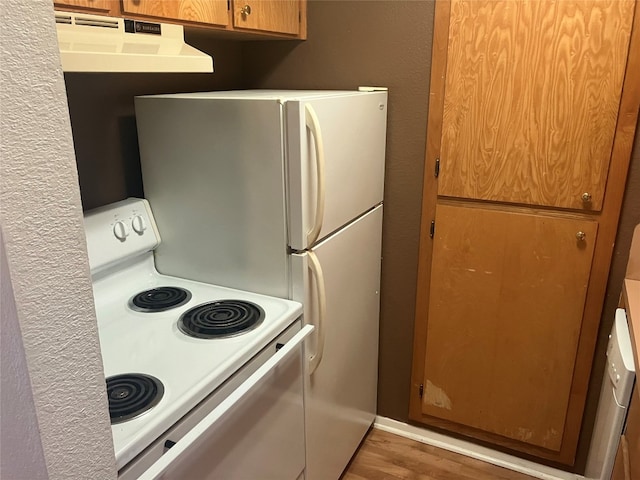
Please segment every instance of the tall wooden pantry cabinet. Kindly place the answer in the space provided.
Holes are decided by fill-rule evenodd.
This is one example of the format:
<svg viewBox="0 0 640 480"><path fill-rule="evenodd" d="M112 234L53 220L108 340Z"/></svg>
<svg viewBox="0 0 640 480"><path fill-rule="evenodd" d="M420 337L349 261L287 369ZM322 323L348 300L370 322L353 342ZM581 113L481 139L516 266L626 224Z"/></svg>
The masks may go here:
<svg viewBox="0 0 640 480"><path fill-rule="evenodd" d="M410 419L568 466L574 463L607 278L640 102L640 8L635 0L437 0L434 34L421 235Z"/></svg>

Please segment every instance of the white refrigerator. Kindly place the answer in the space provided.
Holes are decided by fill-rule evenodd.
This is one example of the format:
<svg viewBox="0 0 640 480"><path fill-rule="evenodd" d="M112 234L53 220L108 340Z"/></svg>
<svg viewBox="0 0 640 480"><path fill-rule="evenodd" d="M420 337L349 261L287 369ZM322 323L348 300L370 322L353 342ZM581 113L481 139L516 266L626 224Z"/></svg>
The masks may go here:
<svg viewBox="0 0 640 480"><path fill-rule="evenodd" d="M306 480L337 480L373 421L376 412L382 213L386 138L387 94L385 88L367 91L278 91L256 90L143 96L135 99L144 192L149 201L164 241L156 251L156 267L163 273L295 300L303 302L305 323L317 326L306 348L310 355L305 382Z"/></svg>

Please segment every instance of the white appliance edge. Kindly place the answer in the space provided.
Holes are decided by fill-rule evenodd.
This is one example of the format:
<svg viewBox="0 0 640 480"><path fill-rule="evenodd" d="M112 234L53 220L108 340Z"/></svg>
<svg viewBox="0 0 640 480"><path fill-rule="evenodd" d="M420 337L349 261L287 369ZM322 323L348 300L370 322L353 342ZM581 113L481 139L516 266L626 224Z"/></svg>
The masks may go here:
<svg viewBox="0 0 640 480"><path fill-rule="evenodd" d="M106 377L137 372L152 376L162 383L164 393L155 407L129 420L111 424L119 478L135 478L163 455L165 440L177 442L211 410L278 351L278 342L288 345L300 327L301 304L295 302L159 274L154 269L152 249L161 243L151 210L146 200L129 199L85 213L84 218L104 369ZM234 472L228 479L245 476L248 471L262 471L265 457L275 459L272 478L295 478L304 469L304 429L302 360L304 351L299 347L297 367L288 360L286 369L278 363L277 373L269 374L268 388L252 389L251 405L233 406L234 411L249 409L251 413L236 414L233 422L226 413L223 424L234 432L233 443L229 435L209 435L209 444L217 442L218 450L226 452L225 461L218 459L214 466L207 463L211 455L195 456L189 452L190 466L209 465L204 470ZM238 335L210 340L190 337L178 331L176 322L181 314L197 305L230 298L252 302L264 311L264 319L257 327ZM185 302L172 308L155 311L139 311L129 307L129 302L139 292L168 285L185 289L190 293ZM273 441L247 444L243 437L270 437ZM241 455L245 461L229 463L228 457ZM220 426L206 431L220 432ZM255 421L246 421L252 414Z"/></svg>
<svg viewBox="0 0 640 480"><path fill-rule="evenodd" d="M338 478L374 418L376 405L379 293L387 92L238 91L136 97L136 110L145 196L150 201L164 242L156 252L156 265L162 273L303 301L306 323L316 324L318 276L309 270L308 257L315 255L325 276L327 316L308 343L308 352L320 362L317 371L306 380L307 480ZM317 219L320 184L324 185L324 207L319 231L310 236ZM325 161L321 170L318 161L317 131L320 130ZM308 109L314 111L318 125L308 126ZM324 353L317 351L320 338L325 337ZM318 171L323 171L322 183L318 183Z"/></svg>
<svg viewBox="0 0 640 480"><path fill-rule="evenodd" d="M299 417L302 410L302 384L298 389L292 379L299 379L302 373L302 343L315 327L307 325L292 338L272 357L268 360L199 422L139 477L139 480L198 478L202 479L229 478L254 478L258 475L265 475L269 478L275 478L266 465L278 458L278 471L287 470L297 476L302 470L303 466L297 455L284 456L278 444L288 441L290 449L301 449L301 444L286 436L293 431L302 432L303 427ZM240 448L247 445L247 438L240 438L244 433L242 417L255 417L258 412L261 418L256 424L262 423L262 430L256 429L255 435L262 434L262 442L254 442L255 448ZM224 452L224 456L211 464L211 451ZM239 444L234 449L225 449L229 444ZM267 400L278 398L272 407ZM213 441L218 444L218 448L212 448ZM271 417L269 423L262 420L267 417ZM265 390L258 398L260 389ZM286 368L287 362L294 364ZM283 410L274 415L278 409ZM288 464L285 469L282 464Z"/></svg>
<svg viewBox="0 0 640 480"><path fill-rule="evenodd" d="M611 478L620 439L624 426L635 380L635 369L631 338L625 310L618 308L616 312L606 352L607 358L596 417L584 476L588 480L607 480Z"/></svg>
<svg viewBox="0 0 640 480"><path fill-rule="evenodd" d="M314 359L320 356L319 363L310 361L311 374L306 377L305 417L307 450L307 480L338 479L375 417L377 404L377 374L381 231L383 208L379 205L334 235L317 244L311 251L292 255L294 276L301 277L293 283L302 287L294 293L294 298L303 304L303 318L317 322L319 306L318 283L322 283L326 300L324 319L320 319L309 350ZM321 268L320 276L314 271L310 257L315 255Z"/></svg>

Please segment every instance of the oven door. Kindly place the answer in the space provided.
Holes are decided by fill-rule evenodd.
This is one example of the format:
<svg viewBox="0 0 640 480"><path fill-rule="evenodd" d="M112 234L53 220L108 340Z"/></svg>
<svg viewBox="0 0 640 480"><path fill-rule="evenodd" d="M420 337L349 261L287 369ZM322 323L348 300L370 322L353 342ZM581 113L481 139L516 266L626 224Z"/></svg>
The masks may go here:
<svg viewBox="0 0 640 480"><path fill-rule="evenodd" d="M294 480L300 477L305 467L303 393L303 341L313 330L313 326L305 326L274 355L262 365L245 381L214 409L174 444L170 434L165 442L166 453L140 476L140 480L163 479L219 479L230 480L235 479Z"/></svg>

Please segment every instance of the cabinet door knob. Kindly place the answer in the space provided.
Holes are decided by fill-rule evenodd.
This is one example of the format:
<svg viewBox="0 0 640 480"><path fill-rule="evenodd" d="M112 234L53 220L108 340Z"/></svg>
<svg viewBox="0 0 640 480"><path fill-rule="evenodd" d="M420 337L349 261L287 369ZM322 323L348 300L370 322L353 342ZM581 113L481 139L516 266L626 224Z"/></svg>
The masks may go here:
<svg viewBox="0 0 640 480"><path fill-rule="evenodd" d="M592 195L590 193L586 192L581 195L581 198L584 203L590 203L592 199Z"/></svg>
<svg viewBox="0 0 640 480"><path fill-rule="evenodd" d="M242 7L241 12L242 16L246 16L250 15L252 10L250 5L246 4Z"/></svg>
<svg viewBox="0 0 640 480"><path fill-rule="evenodd" d="M578 231L576 234L576 239L579 241L584 241L586 237L586 233L582 231Z"/></svg>

